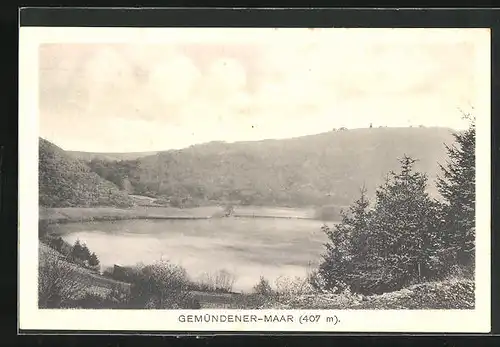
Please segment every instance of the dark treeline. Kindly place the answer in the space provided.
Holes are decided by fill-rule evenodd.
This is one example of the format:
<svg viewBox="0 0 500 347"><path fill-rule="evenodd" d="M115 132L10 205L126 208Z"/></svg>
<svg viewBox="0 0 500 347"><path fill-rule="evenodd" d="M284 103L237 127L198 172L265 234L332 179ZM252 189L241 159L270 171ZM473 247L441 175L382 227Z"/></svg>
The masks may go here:
<svg viewBox="0 0 500 347"><path fill-rule="evenodd" d="M371 205L368 200L364 186L359 198L346 212L342 212L342 222L332 228L325 225L322 230L328 235L329 241L326 245L326 252L318 274L324 286L331 291L338 292L348 289L354 292L365 294L379 293L397 290L410 285L427 281L442 279L455 271L461 275L472 276L474 271L475 233L475 120L471 118L471 124L468 130L454 134L456 145L446 146L448 161L441 165L442 174L437 180L437 186L443 200L432 199L426 191L428 180L425 174L414 171L415 159L405 155L400 160L400 171L390 172L385 181L376 191L375 199Z"/></svg>

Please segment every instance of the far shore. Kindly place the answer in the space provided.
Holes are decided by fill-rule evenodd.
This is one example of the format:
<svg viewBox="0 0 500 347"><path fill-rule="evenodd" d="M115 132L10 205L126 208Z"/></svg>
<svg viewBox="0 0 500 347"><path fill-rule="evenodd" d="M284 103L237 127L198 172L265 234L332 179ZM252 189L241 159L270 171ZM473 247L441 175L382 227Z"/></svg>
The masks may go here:
<svg viewBox="0 0 500 347"><path fill-rule="evenodd" d="M51 223L66 223L100 221L109 221L139 219L193 220L210 219L237 218L266 218L319 220L316 216L315 208L262 207L258 206L245 206L235 207L233 214L229 217L224 217L224 207L216 206L185 208L163 207L153 207L137 206L130 208L102 207L76 207L54 208L40 207L39 212L39 220Z"/></svg>

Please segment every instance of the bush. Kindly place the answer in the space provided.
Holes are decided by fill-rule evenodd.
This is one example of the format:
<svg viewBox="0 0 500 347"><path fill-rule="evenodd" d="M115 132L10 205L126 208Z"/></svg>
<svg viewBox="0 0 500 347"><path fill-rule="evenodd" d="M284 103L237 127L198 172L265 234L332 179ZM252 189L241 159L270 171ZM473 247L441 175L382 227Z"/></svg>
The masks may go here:
<svg viewBox="0 0 500 347"><path fill-rule="evenodd" d="M475 305L475 286L474 281L467 279L454 279L444 281L423 283L411 286L402 290L371 297L366 301L352 308L359 309L474 309Z"/></svg>
<svg viewBox="0 0 500 347"><path fill-rule="evenodd" d="M189 290L190 282L185 269L179 266L172 264L167 261L160 261L154 264L136 268L134 272L129 274L130 281L132 285L131 290L131 305L138 308L159 309L199 308L199 304L190 295Z"/></svg>
<svg viewBox="0 0 500 347"><path fill-rule="evenodd" d="M88 288L83 296L71 302L70 304L72 308L93 309L119 309L128 308L129 299L130 299L127 293L123 292L118 285L112 287L111 290L104 294L92 288Z"/></svg>
<svg viewBox="0 0 500 347"><path fill-rule="evenodd" d="M305 294L293 297L290 297L285 300L281 299L267 307L269 309L349 309L359 304L362 300L362 296L347 291L337 294Z"/></svg>
<svg viewBox="0 0 500 347"><path fill-rule="evenodd" d="M226 270L220 270L214 274L206 273L202 274L199 279L194 285L197 289L202 291L217 292L227 293L232 292L233 287L236 277Z"/></svg>
<svg viewBox="0 0 500 347"><path fill-rule="evenodd" d="M157 198L154 202L155 204L168 206L170 203L170 199L167 197L162 197L164 196Z"/></svg>
<svg viewBox="0 0 500 347"><path fill-rule="evenodd" d="M329 292L328 287L325 280L319 271L320 270L309 270L307 276L307 281L314 290L318 292ZM337 290L337 288L333 288L332 292L338 291Z"/></svg>
<svg viewBox="0 0 500 347"><path fill-rule="evenodd" d="M39 308L57 308L66 307L85 292L85 285L75 279L75 269L57 254L47 254L40 258L38 278L38 298Z"/></svg>
<svg viewBox="0 0 500 347"><path fill-rule="evenodd" d="M270 308L276 305L276 300L275 296L271 295L265 295L257 293L251 293L249 294L243 294L238 297L234 304L234 309L259 309Z"/></svg>
<svg viewBox="0 0 500 347"><path fill-rule="evenodd" d="M290 277L281 276L276 279L276 294L278 298L282 298L286 299L295 297L300 295L317 293L316 291L307 279L299 277L290 278Z"/></svg>
<svg viewBox="0 0 500 347"><path fill-rule="evenodd" d="M253 292L256 294L267 296L273 295L274 292L270 285L269 281L262 276L261 276L259 281L253 288Z"/></svg>
<svg viewBox="0 0 500 347"><path fill-rule="evenodd" d="M117 279L114 276L113 269L112 267L108 267L104 269L102 273L102 276L110 279Z"/></svg>

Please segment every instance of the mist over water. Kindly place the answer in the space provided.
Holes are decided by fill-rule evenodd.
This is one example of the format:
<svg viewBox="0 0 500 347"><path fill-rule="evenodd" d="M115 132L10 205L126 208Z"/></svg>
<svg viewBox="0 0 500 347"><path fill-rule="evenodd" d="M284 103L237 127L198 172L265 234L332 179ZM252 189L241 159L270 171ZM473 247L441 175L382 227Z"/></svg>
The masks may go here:
<svg viewBox="0 0 500 347"><path fill-rule="evenodd" d="M148 264L163 259L182 266L186 269L191 278L195 280L205 273L212 273L224 269L235 275L236 279L233 289L237 291L250 291L262 275L273 283L278 276L305 276L308 269L317 265L324 250L325 236L320 229L324 222L309 220L259 218L230 218L224 219L190 220L133 220L106 222L78 223L65 224L55 227L54 232L61 234L64 239L72 244L78 239L86 244L99 258L103 269L115 264L132 265L139 263Z"/></svg>

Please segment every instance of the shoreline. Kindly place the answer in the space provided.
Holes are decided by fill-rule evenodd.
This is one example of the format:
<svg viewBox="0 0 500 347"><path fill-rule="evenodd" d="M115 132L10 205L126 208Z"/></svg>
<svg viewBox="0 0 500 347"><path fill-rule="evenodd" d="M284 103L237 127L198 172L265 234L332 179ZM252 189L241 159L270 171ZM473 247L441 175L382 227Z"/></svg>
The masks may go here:
<svg viewBox="0 0 500 347"><path fill-rule="evenodd" d="M198 220L221 219L289 219L331 222L336 221L327 221L317 218L311 209L296 209L273 207L274 208L258 207L245 207L235 208L235 212L230 217L222 216L224 209L216 206L206 207L187 208L183 209L168 207L142 207L129 208L101 207L73 207L57 208L39 207L39 221L54 224L129 220L151 219L160 220Z"/></svg>
<svg viewBox="0 0 500 347"><path fill-rule="evenodd" d="M157 216L137 216L123 217L113 216L101 217L75 218L65 218L61 219L49 218L40 218L40 221L45 221L51 224L65 224L69 223L90 222L118 221L133 220L202 220L225 219L291 219L300 220L323 221L318 219L302 217L294 217L272 216L259 216L243 216L221 217L198 217L164 216L163 217ZM335 222L333 221L327 221L330 222Z"/></svg>

